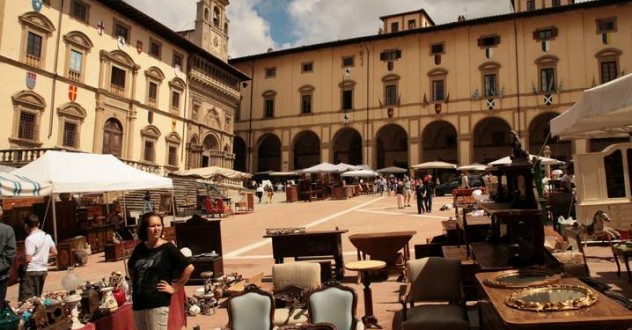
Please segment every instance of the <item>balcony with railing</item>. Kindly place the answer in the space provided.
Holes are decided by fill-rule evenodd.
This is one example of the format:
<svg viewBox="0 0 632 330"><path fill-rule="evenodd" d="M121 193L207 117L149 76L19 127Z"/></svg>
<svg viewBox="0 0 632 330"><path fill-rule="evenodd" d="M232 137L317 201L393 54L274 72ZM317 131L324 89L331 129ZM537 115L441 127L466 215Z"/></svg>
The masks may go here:
<svg viewBox="0 0 632 330"><path fill-rule="evenodd" d="M25 60L26 64L30 66L39 68L40 67L41 59L39 56L35 56L28 54L27 54L25 58Z"/></svg>
<svg viewBox="0 0 632 330"><path fill-rule="evenodd" d="M121 96L125 96L125 86L121 86L116 84L110 84L110 92L116 95Z"/></svg>
<svg viewBox="0 0 632 330"><path fill-rule="evenodd" d="M79 82L81 81L81 73L73 70L69 70L68 73L68 77L69 79L74 81Z"/></svg>

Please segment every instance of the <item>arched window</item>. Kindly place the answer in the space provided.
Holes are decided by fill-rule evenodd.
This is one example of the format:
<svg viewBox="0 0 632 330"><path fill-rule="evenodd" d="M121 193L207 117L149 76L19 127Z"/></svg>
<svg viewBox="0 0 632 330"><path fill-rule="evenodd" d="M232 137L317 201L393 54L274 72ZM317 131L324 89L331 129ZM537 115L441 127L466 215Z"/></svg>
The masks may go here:
<svg viewBox="0 0 632 330"><path fill-rule="evenodd" d="M45 109L46 103L43 97L31 91L21 91L13 96L12 99L14 109L13 126L10 141L14 146L23 147L38 147L42 145L39 136L41 116Z"/></svg>
<svg viewBox="0 0 632 330"><path fill-rule="evenodd" d="M220 18L221 12L219 8L217 7L216 6L213 10L213 25L217 28L221 27L220 26Z"/></svg>
<svg viewBox="0 0 632 330"><path fill-rule="evenodd" d="M122 145L123 133L122 126L119 121L113 118L111 118L106 121L104 128L102 154L111 154L120 158L122 154Z"/></svg>

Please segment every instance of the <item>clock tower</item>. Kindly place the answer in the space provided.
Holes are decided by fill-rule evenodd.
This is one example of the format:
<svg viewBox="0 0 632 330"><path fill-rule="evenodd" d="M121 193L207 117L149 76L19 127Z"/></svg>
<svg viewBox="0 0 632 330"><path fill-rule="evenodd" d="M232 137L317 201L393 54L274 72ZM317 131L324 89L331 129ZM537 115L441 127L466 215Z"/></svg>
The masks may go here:
<svg viewBox="0 0 632 330"><path fill-rule="evenodd" d="M226 16L226 8L229 4L229 0L200 0L197 4L197 8L194 37L192 41L210 53L226 62L228 61L228 35L229 21Z"/></svg>

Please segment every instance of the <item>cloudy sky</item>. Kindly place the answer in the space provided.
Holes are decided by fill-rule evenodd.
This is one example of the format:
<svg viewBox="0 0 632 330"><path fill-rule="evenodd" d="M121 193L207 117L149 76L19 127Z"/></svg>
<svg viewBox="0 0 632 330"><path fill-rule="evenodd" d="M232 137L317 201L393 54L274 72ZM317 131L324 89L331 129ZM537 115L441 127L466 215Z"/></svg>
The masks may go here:
<svg viewBox="0 0 632 330"><path fill-rule="evenodd" d="M337 40L376 34L381 25L380 16L421 9L425 9L437 25L455 21L459 14L471 18L510 13L510 0L332 0L231 0L228 9L230 46L229 51L232 58L262 53L269 48L276 50ZM182 30L194 28L196 0L124 0L174 30Z"/></svg>

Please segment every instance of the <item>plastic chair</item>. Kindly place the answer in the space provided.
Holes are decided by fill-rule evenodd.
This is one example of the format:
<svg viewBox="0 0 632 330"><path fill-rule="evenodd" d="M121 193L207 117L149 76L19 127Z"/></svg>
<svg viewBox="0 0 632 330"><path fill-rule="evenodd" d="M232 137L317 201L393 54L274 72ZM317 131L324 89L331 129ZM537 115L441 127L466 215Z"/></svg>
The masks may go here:
<svg viewBox="0 0 632 330"><path fill-rule="evenodd" d="M465 306L463 290L461 279L461 264L459 260L436 257L429 257L407 261L408 275L408 282L405 292L400 298L402 305L402 314L403 318L402 325L402 330L423 329L440 329L445 330L458 329L469 329L469 323ZM415 306L415 302L425 303L432 302L432 304L423 304Z"/></svg>

